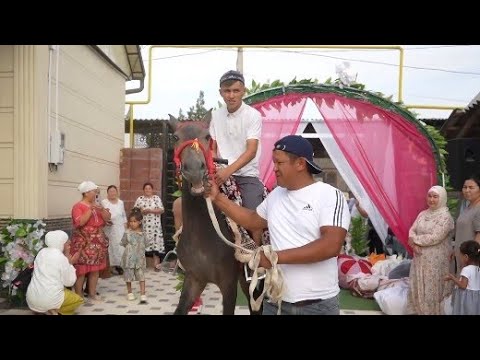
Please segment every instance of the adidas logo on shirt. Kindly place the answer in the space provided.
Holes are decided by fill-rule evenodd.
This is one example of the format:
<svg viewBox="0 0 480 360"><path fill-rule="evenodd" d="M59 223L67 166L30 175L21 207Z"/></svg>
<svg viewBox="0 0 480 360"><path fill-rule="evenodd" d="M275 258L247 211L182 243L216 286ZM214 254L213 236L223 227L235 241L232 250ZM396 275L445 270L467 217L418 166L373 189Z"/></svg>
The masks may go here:
<svg viewBox="0 0 480 360"><path fill-rule="evenodd" d="M313 209L310 204L308 204L301 210L313 211Z"/></svg>

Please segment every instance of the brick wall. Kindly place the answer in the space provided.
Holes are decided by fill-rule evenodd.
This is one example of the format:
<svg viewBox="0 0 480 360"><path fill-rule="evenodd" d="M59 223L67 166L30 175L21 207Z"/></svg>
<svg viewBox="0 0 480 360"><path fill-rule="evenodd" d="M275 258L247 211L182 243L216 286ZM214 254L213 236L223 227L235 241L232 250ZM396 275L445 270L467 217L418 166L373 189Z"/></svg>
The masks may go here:
<svg viewBox="0 0 480 360"><path fill-rule="evenodd" d="M136 199L143 194L143 186L145 182L152 182L154 189L154 193L161 197L162 191L163 157L163 152L161 148L135 149L125 148L121 150L120 169L120 198L125 202L125 209L128 215L133 206Z"/></svg>
<svg viewBox="0 0 480 360"><path fill-rule="evenodd" d="M58 230L62 230L66 232L71 236L72 230L72 221L71 216L67 218L47 219L43 221L46 223L46 231Z"/></svg>
<svg viewBox="0 0 480 360"><path fill-rule="evenodd" d="M9 223L10 219L6 218L0 218L0 229L4 228L8 223Z"/></svg>

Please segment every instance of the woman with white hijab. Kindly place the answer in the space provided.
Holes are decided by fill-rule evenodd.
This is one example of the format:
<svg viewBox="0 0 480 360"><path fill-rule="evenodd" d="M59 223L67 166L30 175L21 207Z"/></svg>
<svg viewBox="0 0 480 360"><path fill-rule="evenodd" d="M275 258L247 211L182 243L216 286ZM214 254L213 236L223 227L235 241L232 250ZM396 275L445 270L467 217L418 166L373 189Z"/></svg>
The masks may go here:
<svg viewBox="0 0 480 360"><path fill-rule="evenodd" d="M83 303L83 299L75 293L65 288L73 286L76 280L76 270L73 265L78 259L80 252L70 256L70 242L66 233L60 230L47 232L45 239L46 247L40 250L34 262L34 269L31 281L26 292L26 300L30 309L35 312L55 315L59 313L63 315L73 314L76 309Z"/></svg>
<svg viewBox="0 0 480 360"><path fill-rule="evenodd" d="M119 199L117 186L111 184L107 189L107 199L103 199L101 203L104 208L109 209L111 216L110 222L107 222L107 226L103 229L109 240L109 244L108 251L109 255L110 271L117 274L122 275L123 271L120 266L123 253L124 250L120 243L126 229L127 221L124 204L124 202Z"/></svg>
<svg viewBox="0 0 480 360"><path fill-rule="evenodd" d="M409 245L413 248L414 254L410 271L410 287L408 295L407 312L420 315L438 315L443 314L441 303L444 297L451 292L451 285L445 283L444 278L449 272L450 241L454 230L454 221L447 206L447 192L442 186L434 186L428 191L427 198L428 208L420 213L410 229L409 234Z"/></svg>

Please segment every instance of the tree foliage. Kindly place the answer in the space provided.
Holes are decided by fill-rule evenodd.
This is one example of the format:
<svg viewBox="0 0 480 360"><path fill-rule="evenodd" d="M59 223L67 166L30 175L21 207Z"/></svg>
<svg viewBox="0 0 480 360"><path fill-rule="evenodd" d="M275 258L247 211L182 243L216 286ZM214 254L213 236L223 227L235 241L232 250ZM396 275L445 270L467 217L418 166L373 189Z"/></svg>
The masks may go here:
<svg viewBox="0 0 480 360"><path fill-rule="evenodd" d="M182 109L179 109L179 113L177 119L180 120L202 120L207 112L209 110L205 108L204 91L200 91L199 96L196 101L195 105L190 107L186 115L184 114Z"/></svg>
<svg viewBox="0 0 480 360"><path fill-rule="evenodd" d="M350 232L351 240L351 245L352 249L356 255L361 256L367 256L369 249L367 234L368 229L362 217L358 216L359 217L352 217L351 220Z"/></svg>

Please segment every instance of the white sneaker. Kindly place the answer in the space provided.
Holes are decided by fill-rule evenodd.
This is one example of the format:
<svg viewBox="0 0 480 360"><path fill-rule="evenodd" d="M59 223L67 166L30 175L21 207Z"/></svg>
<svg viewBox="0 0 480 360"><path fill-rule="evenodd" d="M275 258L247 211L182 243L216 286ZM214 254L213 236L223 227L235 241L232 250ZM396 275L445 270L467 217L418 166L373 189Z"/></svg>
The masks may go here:
<svg viewBox="0 0 480 360"><path fill-rule="evenodd" d="M147 300L147 299L146 295L141 295L140 298L141 303L142 302L146 302Z"/></svg>
<svg viewBox="0 0 480 360"><path fill-rule="evenodd" d="M134 301L136 298L134 294L132 293L128 293L127 298L129 301Z"/></svg>

